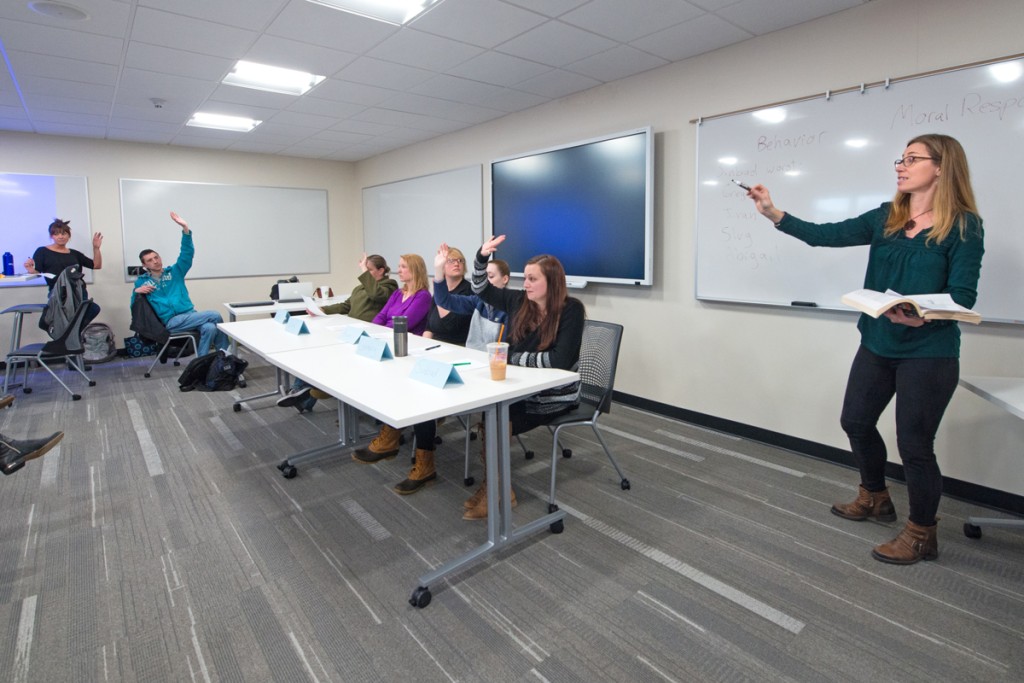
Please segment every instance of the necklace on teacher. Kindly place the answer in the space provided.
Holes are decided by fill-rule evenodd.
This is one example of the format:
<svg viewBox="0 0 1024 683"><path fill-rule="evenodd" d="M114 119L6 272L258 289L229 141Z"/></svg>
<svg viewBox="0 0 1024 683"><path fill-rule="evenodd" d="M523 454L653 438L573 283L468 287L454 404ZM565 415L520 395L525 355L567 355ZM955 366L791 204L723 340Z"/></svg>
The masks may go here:
<svg viewBox="0 0 1024 683"><path fill-rule="evenodd" d="M931 208L913 217L907 221L903 227L903 231L908 232L912 231L916 226L916 219L933 211Z"/></svg>

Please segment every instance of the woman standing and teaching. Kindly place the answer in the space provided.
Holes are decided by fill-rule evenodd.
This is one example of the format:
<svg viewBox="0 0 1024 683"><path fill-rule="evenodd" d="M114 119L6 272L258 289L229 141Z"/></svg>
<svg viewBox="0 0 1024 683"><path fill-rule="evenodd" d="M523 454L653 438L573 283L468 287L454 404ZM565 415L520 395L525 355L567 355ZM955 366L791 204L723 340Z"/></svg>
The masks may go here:
<svg viewBox="0 0 1024 683"><path fill-rule="evenodd" d="M909 519L895 539L872 549L874 559L895 564L909 564L938 558L936 514L942 491L942 477L934 451L934 440L942 417L959 380L960 330L956 321L925 321L895 307L876 319L861 314L858 323L862 342L852 362L840 420L859 468L861 481L857 498L849 503L835 503L830 511L849 520L895 521L897 515L885 483L886 448L876 423L895 394L897 446L904 466L909 502ZM948 292L957 304L970 308L975 304L984 246L982 221L977 212L965 153L959 142L947 135L929 134L913 138L895 164L897 190L893 201L847 221L827 224L810 224L776 208L764 185L753 186L748 193L759 212L773 222L776 228L813 246L836 247L870 245L864 288L882 291L890 289L905 295Z"/></svg>
<svg viewBox="0 0 1024 683"><path fill-rule="evenodd" d="M39 247L34 253L32 258L27 259L24 264L27 272L34 274L46 273L52 275L52 278L45 278L48 291L52 291L59 275L68 267L76 265L94 270L100 270L103 264L101 250L103 238L102 233L96 233L92 236L93 254L91 259L81 252L67 246L71 236L70 221L55 218L48 229L52 244ZM89 307L81 323L81 330L100 314L100 308L94 301ZM83 298L89 298L83 284Z"/></svg>

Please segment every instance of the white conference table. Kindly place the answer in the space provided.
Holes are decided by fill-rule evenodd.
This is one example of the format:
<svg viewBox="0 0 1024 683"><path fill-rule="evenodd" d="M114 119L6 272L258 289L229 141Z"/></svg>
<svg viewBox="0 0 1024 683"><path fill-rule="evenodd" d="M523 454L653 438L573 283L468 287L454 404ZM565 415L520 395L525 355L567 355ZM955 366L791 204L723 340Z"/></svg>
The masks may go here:
<svg viewBox="0 0 1024 683"><path fill-rule="evenodd" d="M1024 420L1024 378L967 376L960 378L959 383L962 387L1000 407L1019 418ZM969 516L964 525L964 534L971 538L981 538L981 526L1024 529L1024 519L986 518Z"/></svg>
<svg viewBox="0 0 1024 683"><path fill-rule="evenodd" d="M223 323L218 326L229 335L248 336L247 346L285 372L301 379L339 399L339 442L290 457L277 467L283 471L294 466L295 459L318 455L341 446L352 447L357 441L358 412L365 413L398 429L444 416L482 410L485 416L488 517L486 543L422 576L409 601L415 607L426 607L431 600L430 585L511 543L545 528L560 532L565 513L557 509L520 527L512 527L509 430L497 428L508 423L510 404L544 390L578 380L578 373L561 370L508 367L506 381L491 381L486 353L409 335L409 356L381 361L359 356L356 345L340 343L334 324L316 321L309 335L293 335L278 325L250 336L250 327L240 328L248 322ZM464 383L439 389L410 377L415 363L423 357L450 363L471 363L456 369ZM371 337L390 340L392 332L389 328L347 319L364 327ZM299 337L292 349L280 336ZM320 337L316 340L302 341L303 337Z"/></svg>

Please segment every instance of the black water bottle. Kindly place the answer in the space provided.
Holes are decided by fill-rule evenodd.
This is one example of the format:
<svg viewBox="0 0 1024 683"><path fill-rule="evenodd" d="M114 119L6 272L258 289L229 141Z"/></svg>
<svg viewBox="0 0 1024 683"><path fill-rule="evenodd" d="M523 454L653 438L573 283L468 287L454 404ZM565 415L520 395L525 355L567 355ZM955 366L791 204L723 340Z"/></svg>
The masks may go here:
<svg viewBox="0 0 1024 683"><path fill-rule="evenodd" d="M393 316L394 345L394 353L395 357L403 357L408 355L408 321L406 316Z"/></svg>

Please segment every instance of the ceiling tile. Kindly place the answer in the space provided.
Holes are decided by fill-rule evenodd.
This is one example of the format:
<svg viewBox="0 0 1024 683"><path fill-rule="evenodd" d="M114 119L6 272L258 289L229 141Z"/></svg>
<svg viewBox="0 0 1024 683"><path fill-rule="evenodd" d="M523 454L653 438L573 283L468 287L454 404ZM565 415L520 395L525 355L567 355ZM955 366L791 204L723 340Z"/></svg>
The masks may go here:
<svg viewBox="0 0 1024 683"><path fill-rule="evenodd" d="M397 91L366 84L336 79L328 79L320 84L306 96L311 98L345 102L372 106L393 95Z"/></svg>
<svg viewBox="0 0 1024 683"><path fill-rule="evenodd" d="M134 68L152 72L159 72L196 79L219 81L230 71L236 60L200 54L132 40L129 44L126 60Z"/></svg>
<svg viewBox="0 0 1024 683"><path fill-rule="evenodd" d="M78 83L71 81L30 75L20 79L21 90L27 102L33 94L54 95L75 99L102 102L109 102L113 95L114 87L85 83Z"/></svg>
<svg viewBox="0 0 1024 683"><path fill-rule="evenodd" d="M98 35L86 32L20 22L3 21L2 41L7 50L18 50L35 54L50 54L69 57L86 56L89 61L111 64L120 64L124 42L123 38Z"/></svg>
<svg viewBox="0 0 1024 683"><path fill-rule="evenodd" d="M129 23L130 9L127 5L103 0L70 0L65 4L71 4L88 14L88 20L76 21L47 16L33 11L29 7L29 0L7 0L0 4L0 20L11 20L48 27L103 36L122 37Z"/></svg>
<svg viewBox="0 0 1024 683"><path fill-rule="evenodd" d="M629 46L623 45L568 65L566 70L585 75L603 82L607 82L626 77L668 64L669 61Z"/></svg>
<svg viewBox="0 0 1024 683"><path fill-rule="evenodd" d="M556 67L560 67L585 58L614 47L616 43L611 40L557 21L551 21L532 30L497 47L497 51Z"/></svg>
<svg viewBox="0 0 1024 683"><path fill-rule="evenodd" d="M734 4L721 8L715 14L756 35L761 35L847 9L860 4L865 0L818 0L811 2L804 0L740 0Z"/></svg>
<svg viewBox="0 0 1024 683"><path fill-rule="evenodd" d="M704 10L681 0L632 0L625 2L618 0L593 0L585 5L561 16L560 20L566 23L619 41L626 42L653 33L671 25L692 19L703 14Z"/></svg>
<svg viewBox="0 0 1024 683"><path fill-rule="evenodd" d="M138 0L138 6L154 9L221 24L260 32L277 16L290 0Z"/></svg>
<svg viewBox="0 0 1024 683"><path fill-rule="evenodd" d="M275 36L263 35L257 40L242 58L250 61L299 70L327 77L331 76L352 62L357 56L356 54Z"/></svg>
<svg viewBox="0 0 1024 683"><path fill-rule="evenodd" d="M132 40L202 54L235 59L240 58L255 41L259 34L254 32L233 27L142 7L136 13L132 31Z"/></svg>
<svg viewBox="0 0 1024 683"><path fill-rule="evenodd" d="M496 0L446 0L409 24L416 29L485 48L491 48L542 24L546 19L536 14Z"/></svg>
<svg viewBox="0 0 1024 683"><path fill-rule="evenodd" d="M532 93L555 99L599 85L600 81L578 74L572 73L562 70L554 70L518 84L517 88Z"/></svg>
<svg viewBox="0 0 1024 683"><path fill-rule="evenodd" d="M29 75L71 80L78 82L112 86L116 84L118 70L116 65L50 55L35 54L12 50L7 52L13 70L21 76Z"/></svg>
<svg viewBox="0 0 1024 683"><path fill-rule="evenodd" d="M435 74L426 70L367 57L360 57L340 72L336 76L344 80L397 90L403 90L413 87Z"/></svg>
<svg viewBox="0 0 1024 683"><path fill-rule="evenodd" d="M404 27L402 30L389 37L368 52L368 56L411 66L430 64L433 71L441 71L451 68L481 53L481 48Z"/></svg>
<svg viewBox="0 0 1024 683"><path fill-rule="evenodd" d="M490 51L484 53L448 70L448 74L482 82L508 86L549 71L551 67L509 55Z"/></svg>
<svg viewBox="0 0 1024 683"><path fill-rule="evenodd" d="M691 21L676 25L659 32L632 42L631 45L670 61L677 61L751 38L753 35L714 15L705 15Z"/></svg>
<svg viewBox="0 0 1024 683"><path fill-rule="evenodd" d="M507 4L516 6L536 12L548 17L558 17L567 12L589 2L591 0L502 0Z"/></svg>

